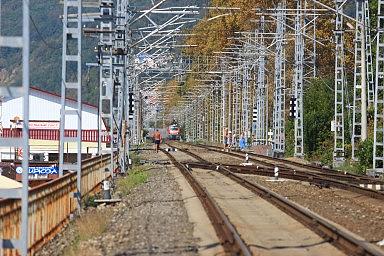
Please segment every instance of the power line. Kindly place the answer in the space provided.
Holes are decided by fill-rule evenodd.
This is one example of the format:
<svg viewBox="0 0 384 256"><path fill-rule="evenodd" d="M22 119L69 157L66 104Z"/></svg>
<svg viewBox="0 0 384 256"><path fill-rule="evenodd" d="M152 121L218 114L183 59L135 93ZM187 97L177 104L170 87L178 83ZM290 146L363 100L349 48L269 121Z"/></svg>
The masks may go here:
<svg viewBox="0 0 384 256"><path fill-rule="evenodd" d="M54 50L61 50L61 48L55 47L49 44L45 39L39 30L31 14L30 16L29 15L30 19L30 20L35 30L39 36L41 40L46 46L48 48Z"/></svg>

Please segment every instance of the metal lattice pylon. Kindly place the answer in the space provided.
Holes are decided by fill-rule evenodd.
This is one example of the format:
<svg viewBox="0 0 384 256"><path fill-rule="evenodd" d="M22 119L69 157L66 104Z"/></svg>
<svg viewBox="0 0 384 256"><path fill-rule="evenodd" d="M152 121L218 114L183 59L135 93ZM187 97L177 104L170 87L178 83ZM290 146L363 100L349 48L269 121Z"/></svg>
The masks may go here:
<svg viewBox="0 0 384 256"><path fill-rule="evenodd" d="M226 123L227 113L227 104L226 106L227 99L227 95L228 93L226 84L227 82L227 74L223 74L221 80L221 89L222 95L221 100L222 128L222 137L221 137L223 145L225 143L226 135L224 129L227 128L228 130L227 121ZM223 72L226 68L226 64L223 60L220 64L221 66L221 70L223 70Z"/></svg>
<svg viewBox="0 0 384 256"><path fill-rule="evenodd" d="M247 135L248 137L249 125L249 66L247 62L245 61L243 65L243 78L242 97L242 132L244 132L246 137Z"/></svg>
<svg viewBox="0 0 384 256"><path fill-rule="evenodd" d="M81 54L82 36L82 0L64 0L63 28L62 70L61 99L60 137L59 158L59 174L62 175L65 170L69 171L69 170L77 172L77 191L74 196L77 200L79 212L81 208L81 138L82 106L81 86L82 80ZM76 162L65 162L64 156L65 146L66 143L71 143L76 144L75 154L76 158ZM77 121L77 131L76 136L69 136L65 134L66 122L72 119ZM77 101L74 108L69 105L70 101L66 100L67 94L69 91L76 95Z"/></svg>
<svg viewBox="0 0 384 256"><path fill-rule="evenodd" d="M345 81L344 70L344 41L343 18L342 14L343 10L342 4L345 1L341 0L336 0L336 11L337 9L335 24L335 40L336 44L335 59L335 87L334 110L334 146L333 159L334 165L338 165L344 161L344 106L344 85Z"/></svg>
<svg viewBox="0 0 384 256"><path fill-rule="evenodd" d="M225 116L229 117L227 119L227 126L229 131L231 131L233 127L232 125L232 121L233 117L232 116L233 106L232 102L233 94L233 82L232 71L228 77L228 81L227 79L228 85L227 95L228 97L228 105L227 110L228 108L228 114Z"/></svg>
<svg viewBox="0 0 384 256"><path fill-rule="evenodd" d="M352 138L351 142L352 146L352 159L356 160L356 152L358 144L361 140L361 136L362 122L361 118L362 96L362 79L367 79L362 77L362 40L363 32L361 24L363 20L363 9L364 3L360 1L356 1L356 17L355 37L354 41L355 45L355 53L354 76L354 97L352 126Z"/></svg>
<svg viewBox="0 0 384 256"><path fill-rule="evenodd" d="M220 90L220 86L219 81L216 81L215 83L216 93L215 112L215 130L216 134L215 139L216 142L220 142L221 140L221 132L222 128L220 120L221 116L220 115L220 109L221 103L220 105L222 95L222 91Z"/></svg>
<svg viewBox="0 0 384 256"><path fill-rule="evenodd" d="M275 68L275 79L274 102L273 125L273 136L274 134L273 143L273 150L275 154L279 155L283 155L285 150L285 61L284 63L285 55L284 45L285 35L284 37L285 29L285 4L279 3L278 8L278 13L276 29L277 38L276 41Z"/></svg>
<svg viewBox="0 0 384 256"><path fill-rule="evenodd" d="M125 102L124 99L128 95L125 95L126 79L126 52L125 41L127 18L127 4L125 0L117 0L116 11L116 24L114 41L113 50L113 74L114 90L113 113L115 117L114 119L115 125L117 129L117 147L119 154L118 160L120 165L123 172L127 169L126 157L127 159L124 149L124 132L126 128L124 118L124 106Z"/></svg>
<svg viewBox="0 0 384 256"><path fill-rule="evenodd" d="M373 159L373 168L378 172L384 172L384 109L384 0L379 0L378 3L377 29L376 50L376 75L374 109L374 136Z"/></svg>
<svg viewBox="0 0 384 256"><path fill-rule="evenodd" d="M319 17L316 13L316 4L310 0L304 0L304 10L302 14L304 18L304 26L302 31L304 40L304 80L307 81L317 76L317 68L316 64L317 58L317 37L316 33L317 25L317 18ZM313 14L311 15L307 13L308 9Z"/></svg>
<svg viewBox="0 0 384 256"><path fill-rule="evenodd" d="M302 17L302 7L301 0L297 0L297 14L295 20L295 56L294 83L294 94L296 99L297 109L295 120L294 130L295 134L294 156L299 157L304 157L304 148L303 125L303 92L304 82L303 78L304 74L303 70L304 68L304 41L302 31L303 24Z"/></svg>
<svg viewBox="0 0 384 256"><path fill-rule="evenodd" d="M369 6L368 1L356 1L356 18L355 49L355 61L354 84L354 97L352 127L352 159L357 160L356 153L359 144L361 140L365 140L367 137L367 114L366 112L367 102L368 97L368 105L372 105L374 98L374 92L372 56L372 49L369 25L370 20L369 15ZM365 45L365 49L361 49L364 47Z"/></svg>
<svg viewBox="0 0 384 256"><path fill-rule="evenodd" d="M240 73L240 66L238 66L234 74L234 86L235 90L234 95L234 124L233 133L234 135L238 135L240 130L240 120L239 105L240 87L240 80L241 82Z"/></svg>
<svg viewBox="0 0 384 256"><path fill-rule="evenodd" d="M265 53L266 55L264 36L264 27L265 23L264 20L264 16L261 16L260 21L259 38L258 42L259 46L258 67L256 99L257 118L256 123L256 140L258 144L267 144L267 130L266 106L267 106L266 101L266 97L265 74Z"/></svg>
<svg viewBox="0 0 384 256"><path fill-rule="evenodd" d="M365 17L364 15L365 21L365 32L366 38L365 42L366 54L366 67L367 71L368 89L368 105L372 105L374 101L375 86L374 85L374 77L373 64L372 47L370 25L370 14L369 1L365 0L364 3Z"/></svg>
<svg viewBox="0 0 384 256"><path fill-rule="evenodd" d="M215 89L213 84L210 84L211 92L209 96L210 98L208 103L209 111L209 141L213 142L215 133L214 130L214 118L215 94Z"/></svg>
<svg viewBox="0 0 384 256"><path fill-rule="evenodd" d="M133 59L132 56L132 37L130 25L131 18L133 17L133 14L129 4L129 0L125 0L122 4L124 4L126 9L125 18L125 50L127 55L125 57L125 73L124 84L125 82L124 89L124 102L123 104L124 108L123 112L124 118L124 155L125 159L129 159L130 155L130 146L131 134L129 133L130 125L130 108L129 99L132 76L133 76L133 66L131 63ZM156 111L156 118L157 116L157 109Z"/></svg>
<svg viewBox="0 0 384 256"><path fill-rule="evenodd" d="M99 135L99 140L101 141L103 135L108 135L109 137L109 147L107 142L105 147L99 149L99 154L110 154L112 160L115 152L114 145L115 142L114 131L115 126L113 116L113 97L114 93L113 72L112 48L113 44L113 34L112 32L113 28L111 16L113 16L112 5L107 3L101 6L100 13L103 18L100 24L100 29L105 32L100 34L98 46L99 48L99 81L100 85L99 90L99 100L100 122L99 126L100 130ZM105 123L106 127L109 131L104 134L101 131L102 123ZM114 167L114 161L111 160L109 173L113 173Z"/></svg>
<svg viewBox="0 0 384 256"><path fill-rule="evenodd" d="M22 50L22 86L18 87L6 86L0 86L0 96L12 98L19 97L23 97L22 137L16 138L6 138L0 137L0 146L5 147L15 147L22 148L22 170L22 188L14 189L0 189L0 198L5 199L21 199L21 226L13 225L14 230L12 234L19 234L19 238L6 238L0 237L0 255L3 249L19 249L19 253L24 256L28 255L29 238L28 235L28 179L29 157L29 83L29 54L30 50L29 25L29 1L26 0L21 3L23 12L22 17L22 36L2 36L0 33L0 48L6 47L9 48L17 48ZM0 28L1 26L1 13L0 15Z"/></svg>

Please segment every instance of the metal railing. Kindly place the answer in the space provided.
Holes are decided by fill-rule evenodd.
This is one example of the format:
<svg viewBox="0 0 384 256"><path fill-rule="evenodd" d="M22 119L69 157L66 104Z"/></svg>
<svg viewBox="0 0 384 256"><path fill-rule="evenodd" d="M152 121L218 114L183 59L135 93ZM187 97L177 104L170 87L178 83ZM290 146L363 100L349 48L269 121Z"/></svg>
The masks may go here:
<svg viewBox="0 0 384 256"><path fill-rule="evenodd" d="M77 188L76 184L77 180L76 176L76 172L66 174L62 177L41 185L29 190L29 202L28 235L29 239L28 246L29 254L33 254L59 232L69 220L72 213L74 213L77 207L77 203L74 194ZM110 155L106 156L99 156L89 159L83 160L82 165L81 184L83 197L97 190L101 182L106 178L104 168L110 164ZM21 207L20 200L10 199L0 200L0 237L4 239L8 239L20 236ZM3 255L19 255L15 249L4 249Z"/></svg>

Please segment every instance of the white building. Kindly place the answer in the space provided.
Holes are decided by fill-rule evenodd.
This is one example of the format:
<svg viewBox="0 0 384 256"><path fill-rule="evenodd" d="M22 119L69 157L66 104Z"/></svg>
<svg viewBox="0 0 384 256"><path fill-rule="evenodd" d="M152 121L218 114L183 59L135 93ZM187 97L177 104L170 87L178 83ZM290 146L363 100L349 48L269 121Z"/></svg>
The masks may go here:
<svg viewBox="0 0 384 256"><path fill-rule="evenodd" d="M60 119L61 99L60 95L52 93L33 87L30 90L30 94L29 98L30 104L29 108L30 110L29 116L30 120L30 149L31 153L42 152L57 153L59 145L59 137ZM13 136L17 136L17 129L22 127L20 120L23 115L23 101L22 97L12 99L2 98L0 108L0 128L1 136L6 137ZM98 137L98 107L89 104L83 103L82 108L82 153L97 153ZM65 126L66 132L75 132L77 129L77 116L72 115L66 117ZM0 146L1 158L7 158L15 152L15 149L5 148ZM76 143L69 143L64 146L71 154L76 148ZM67 99L70 109L74 109L77 103L75 100ZM102 121L102 131L107 129ZM105 136L104 142L108 140Z"/></svg>

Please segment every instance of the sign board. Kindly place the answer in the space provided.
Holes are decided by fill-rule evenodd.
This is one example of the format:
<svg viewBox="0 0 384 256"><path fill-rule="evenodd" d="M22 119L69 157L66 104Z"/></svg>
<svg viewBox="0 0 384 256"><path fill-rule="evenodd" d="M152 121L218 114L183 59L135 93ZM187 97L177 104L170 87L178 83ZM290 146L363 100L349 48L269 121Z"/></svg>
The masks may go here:
<svg viewBox="0 0 384 256"><path fill-rule="evenodd" d="M335 121L331 121L331 131L334 132L336 131L335 126Z"/></svg>
<svg viewBox="0 0 384 256"><path fill-rule="evenodd" d="M38 166L36 167L29 167L28 170L28 174L31 175L46 175L55 174L59 174L58 169L60 169L56 166ZM16 173L21 174L22 174L23 170L21 166L20 166L16 168Z"/></svg>
<svg viewBox="0 0 384 256"><path fill-rule="evenodd" d="M29 129L47 130L59 130L60 128L60 122L54 121L30 121L29 124Z"/></svg>

